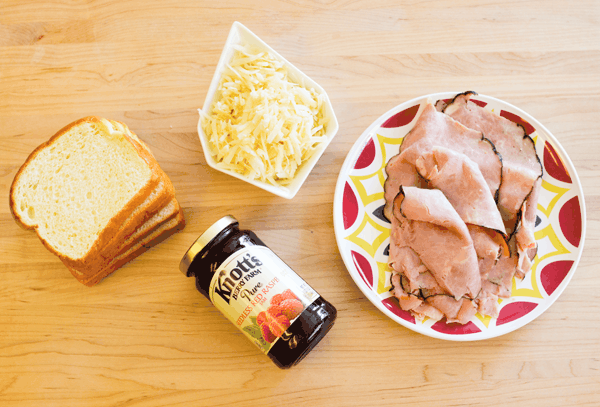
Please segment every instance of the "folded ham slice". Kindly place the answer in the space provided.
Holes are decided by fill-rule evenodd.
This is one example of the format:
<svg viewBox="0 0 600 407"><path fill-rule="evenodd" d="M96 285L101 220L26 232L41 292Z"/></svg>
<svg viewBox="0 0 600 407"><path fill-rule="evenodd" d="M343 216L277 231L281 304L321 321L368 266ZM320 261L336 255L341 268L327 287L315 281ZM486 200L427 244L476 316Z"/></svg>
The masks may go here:
<svg viewBox="0 0 600 407"><path fill-rule="evenodd" d="M393 205L392 230L390 245L390 265L399 276L396 280L395 289L404 302L405 306L414 312L424 302L440 311L450 321L463 321L475 314L475 305L471 302L479 293L481 285L476 253L467 226L441 191L424 189L413 187L401 187Z"/></svg>
<svg viewBox="0 0 600 407"><path fill-rule="evenodd" d="M516 273L517 277L522 279L527 272L531 269L533 259L537 251L537 244L535 240L534 233L538 200L541 189L541 184L542 180L540 176L536 181L530 193L525 200L518 216L518 221L513 234L515 238L517 252L519 259Z"/></svg>
<svg viewBox="0 0 600 407"><path fill-rule="evenodd" d="M486 181L480 171L479 166L465 155L444 147L435 146L429 151L420 156L416 161L416 168L418 172L428 183L430 187L440 190L455 209L465 223L485 227L506 234L505 227L492 195L487 187Z"/></svg>
<svg viewBox="0 0 600 407"><path fill-rule="evenodd" d="M535 255L536 247L533 231L535 224L535 215L543 171L539 158L536 153L534 141L526 134L524 127L481 107L469 100L476 92L466 92L456 96L443 110L444 113L468 127L481 132L492 141L503 159L502 182L499 192L498 207L505 223L508 234L516 233L516 238L518 262L517 276L521 278L531 269L531 254Z"/></svg>
<svg viewBox="0 0 600 407"><path fill-rule="evenodd" d="M411 186L427 187L427 182L414 170L416 159L431 151L435 147L443 147L463 154L476 163L493 197L495 197L500 186L502 173L502 158L497 154L493 144L482 135L482 133L468 128L444 114L437 111L431 103L427 103L424 108L411 131L405 136L399 154L391 158L386 167L387 178L384 187L386 204L384 208L384 215L391 220L392 204L400 185Z"/></svg>
<svg viewBox="0 0 600 407"><path fill-rule="evenodd" d="M396 179L400 180L403 185L411 185L411 180L417 175L421 181L416 185L421 187L438 189L443 193L462 219L467 225L479 257L490 257L496 260L500 250L505 248L504 237L506 233L502 218L485 180L476 163L463 154L445 147L435 146L419 155L422 150L412 146L402 152L401 161L404 165L395 168Z"/></svg>
<svg viewBox="0 0 600 407"><path fill-rule="evenodd" d="M469 100L476 92L467 92L457 95L444 109L444 113L468 127L481 132L492 141L503 159L503 180L507 182L500 188L498 206L505 220L516 224L516 216L526 198L530 193L537 179L541 178L543 170L539 158L536 153L534 142L526 133L524 127L481 107Z"/></svg>

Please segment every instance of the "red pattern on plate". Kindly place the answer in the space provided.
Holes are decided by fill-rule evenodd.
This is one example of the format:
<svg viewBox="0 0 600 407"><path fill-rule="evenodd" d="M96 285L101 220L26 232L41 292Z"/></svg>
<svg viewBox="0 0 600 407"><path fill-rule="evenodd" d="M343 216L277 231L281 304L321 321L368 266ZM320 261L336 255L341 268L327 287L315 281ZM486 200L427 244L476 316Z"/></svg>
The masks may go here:
<svg viewBox="0 0 600 407"><path fill-rule="evenodd" d="M540 280L544 289L548 295L551 295L567 276L574 262L570 260L564 260L560 261L556 261L545 266L542 270L540 274Z"/></svg>
<svg viewBox="0 0 600 407"><path fill-rule="evenodd" d="M578 196L575 196L565 203L559 211L559 222L561 230L566 239L575 247L579 247L582 231L582 218Z"/></svg>
<svg viewBox="0 0 600 407"><path fill-rule="evenodd" d="M375 145L372 137L365 146L355 164L354 169L362 169L368 167L372 163L374 159L376 154Z"/></svg>
<svg viewBox="0 0 600 407"><path fill-rule="evenodd" d="M360 254L356 252L351 250L351 254L353 258L354 264L364 282L372 289L373 285L373 272L371 266L369 262L365 257Z"/></svg>
<svg viewBox="0 0 600 407"><path fill-rule="evenodd" d="M452 335L461 335L477 333L482 331L472 322L468 322L467 324L462 325L458 323L447 323L445 318L432 325L431 329L441 333Z"/></svg>
<svg viewBox="0 0 600 407"><path fill-rule="evenodd" d="M517 124L518 124L522 125L525 129L527 135L529 135L535 132L535 128L529 123L519 116L510 112L503 110L501 110L500 115L501 116Z"/></svg>
<svg viewBox="0 0 600 407"><path fill-rule="evenodd" d="M513 302L515 303L508 304L502 308L497 319L496 324L498 326L502 325L509 322L516 320L526 315L536 308L538 304L533 303L529 302Z"/></svg>
<svg viewBox="0 0 600 407"><path fill-rule="evenodd" d="M409 311L402 310L399 305L398 300L393 297L390 297L383 300L382 303L385 307L397 316L404 320L413 324L415 324L415 318L411 315Z"/></svg>
<svg viewBox="0 0 600 407"><path fill-rule="evenodd" d="M359 208L357 199L350 185L346 182L344 190L342 206L343 210L343 219L344 229L348 229L355 222L358 215Z"/></svg>
<svg viewBox="0 0 600 407"><path fill-rule="evenodd" d="M471 99L469 100L481 107L485 107L487 104L487 102L482 101L474 99Z"/></svg>
<svg viewBox="0 0 600 407"><path fill-rule="evenodd" d="M562 160L550 142L546 142L544 150L544 168L547 173L557 180L568 183L572 183L570 176Z"/></svg>
<svg viewBox="0 0 600 407"><path fill-rule="evenodd" d="M409 124L413 120L417 113L419 109L420 105L416 105L406 109L394 115L384 122L381 126L383 128L395 128L403 126Z"/></svg>

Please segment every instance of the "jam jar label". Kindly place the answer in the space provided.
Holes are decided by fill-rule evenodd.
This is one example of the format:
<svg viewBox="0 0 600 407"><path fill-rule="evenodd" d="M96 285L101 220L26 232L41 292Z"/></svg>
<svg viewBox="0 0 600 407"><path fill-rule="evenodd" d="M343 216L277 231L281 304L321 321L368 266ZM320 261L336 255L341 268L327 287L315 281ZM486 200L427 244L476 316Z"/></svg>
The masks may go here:
<svg viewBox="0 0 600 407"><path fill-rule="evenodd" d="M289 339L284 333L294 320L320 295L312 288L266 246L252 246L235 252L222 263L213 275L209 291L211 302L254 343L266 354L277 341Z"/></svg>

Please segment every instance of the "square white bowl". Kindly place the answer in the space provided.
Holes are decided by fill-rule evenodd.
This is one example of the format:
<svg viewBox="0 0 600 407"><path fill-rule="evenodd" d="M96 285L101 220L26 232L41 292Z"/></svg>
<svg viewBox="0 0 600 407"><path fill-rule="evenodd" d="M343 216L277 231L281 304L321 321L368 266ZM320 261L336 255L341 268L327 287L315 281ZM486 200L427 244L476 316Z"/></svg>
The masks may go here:
<svg viewBox="0 0 600 407"><path fill-rule="evenodd" d="M289 79L310 89L311 87L324 96L323 109L323 114L327 122L325 134L327 140L319 145L313 156L299 167L291 183L285 187L281 187L257 180L252 180L234 171L217 168L217 162L211 153L210 143L202 128L202 115L198 123L198 133L207 163L213 168L287 199L292 199L296 194L327 147L338 131L339 125L329 98L324 89L313 80L284 58L242 24L236 21L234 22L230 31L211 83L203 106L202 111L209 115L213 104L220 96L217 91L218 86L227 64L232 60L235 51L234 46L247 44L262 50L268 51L273 56L283 62L288 74Z"/></svg>

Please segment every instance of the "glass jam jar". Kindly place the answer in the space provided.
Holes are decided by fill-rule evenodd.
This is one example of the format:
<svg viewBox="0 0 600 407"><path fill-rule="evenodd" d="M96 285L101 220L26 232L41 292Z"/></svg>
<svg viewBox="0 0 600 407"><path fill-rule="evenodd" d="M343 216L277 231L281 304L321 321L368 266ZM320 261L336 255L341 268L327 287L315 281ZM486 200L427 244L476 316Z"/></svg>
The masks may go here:
<svg viewBox="0 0 600 407"><path fill-rule="evenodd" d="M197 290L205 296L263 352L280 368L290 368L304 358L330 330L336 318L337 312L333 305L326 301L260 240L252 231L239 229L239 222L232 216L225 216L208 228L193 244L181 260L180 269L186 276L195 278Z"/></svg>

